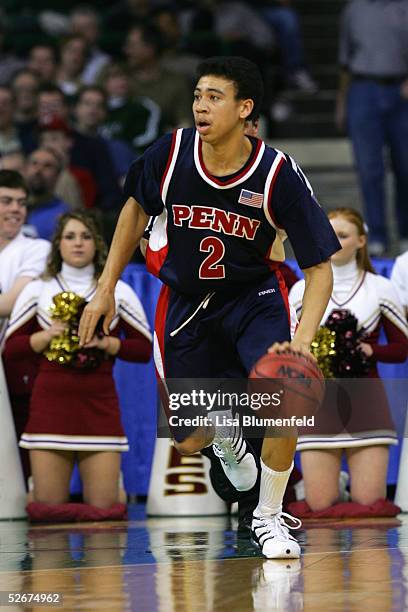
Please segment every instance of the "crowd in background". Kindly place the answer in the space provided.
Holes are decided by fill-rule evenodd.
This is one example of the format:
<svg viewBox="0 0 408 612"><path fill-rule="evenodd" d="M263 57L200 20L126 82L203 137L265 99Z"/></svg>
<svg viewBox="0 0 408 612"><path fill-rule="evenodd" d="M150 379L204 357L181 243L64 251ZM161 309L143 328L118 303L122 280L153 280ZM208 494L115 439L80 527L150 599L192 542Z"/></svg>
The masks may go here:
<svg viewBox="0 0 408 612"><path fill-rule="evenodd" d="M87 4L59 3L57 12L53 4L45 1L33 10L24 3L14 3L0 12L0 146L1 168L23 171L30 190L28 225L30 234L50 240L58 216L64 212L83 207L101 210L105 236L109 241L120 204L123 180L133 159L164 132L179 126L189 127L192 123L191 107L195 68L201 58L211 55L240 54L250 58L260 66L267 86L264 107L267 131L272 101L278 89L295 88L314 93L316 85L306 68L300 25L296 11L288 1L247 3L238 1L164 2L157 0L125 0L108 9L97 1Z"/></svg>

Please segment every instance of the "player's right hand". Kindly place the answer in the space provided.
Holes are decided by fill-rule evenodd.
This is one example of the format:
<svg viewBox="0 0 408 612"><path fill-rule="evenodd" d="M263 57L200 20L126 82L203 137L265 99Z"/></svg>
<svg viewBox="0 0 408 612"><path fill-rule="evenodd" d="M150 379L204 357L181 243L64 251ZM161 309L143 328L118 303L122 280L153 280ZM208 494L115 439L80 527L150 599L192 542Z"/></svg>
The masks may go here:
<svg viewBox="0 0 408 612"><path fill-rule="evenodd" d="M98 323L101 318L103 318L103 331L105 335L109 335L109 326L115 314L115 305L114 294L102 288L98 288L93 298L85 308L81 317L79 328L80 345L83 346L90 342L94 335Z"/></svg>

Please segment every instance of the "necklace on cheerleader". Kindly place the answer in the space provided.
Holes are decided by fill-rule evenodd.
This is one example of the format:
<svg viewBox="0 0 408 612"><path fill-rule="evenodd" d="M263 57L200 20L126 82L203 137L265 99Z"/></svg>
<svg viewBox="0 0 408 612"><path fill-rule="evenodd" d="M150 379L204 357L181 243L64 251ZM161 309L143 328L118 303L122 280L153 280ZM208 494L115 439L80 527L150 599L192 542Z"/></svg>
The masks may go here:
<svg viewBox="0 0 408 612"><path fill-rule="evenodd" d="M56 279L62 290L76 294L82 297L88 302L96 291L97 281L94 276L94 265L90 264L82 268L76 268L63 262L61 271L57 274Z"/></svg>

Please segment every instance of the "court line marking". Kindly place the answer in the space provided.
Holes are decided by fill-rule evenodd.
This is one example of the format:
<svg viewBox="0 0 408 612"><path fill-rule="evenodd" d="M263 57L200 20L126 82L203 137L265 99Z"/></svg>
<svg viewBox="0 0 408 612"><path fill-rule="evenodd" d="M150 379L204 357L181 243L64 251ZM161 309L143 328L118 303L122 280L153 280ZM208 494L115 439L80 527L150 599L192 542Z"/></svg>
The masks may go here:
<svg viewBox="0 0 408 612"><path fill-rule="evenodd" d="M142 567L156 567L162 565L183 565L185 561L179 561L170 560L150 563L136 563L126 564L126 563L110 565L108 564L83 567L78 566L59 568L49 568L29 570L0 570L0 575L11 574L17 575L26 574L31 574L49 572L66 572L101 569L106 568L114 569L119 568L124 569ZM328 551L306 553L301 556L301 560L311 556L324 555L327 557L333 555L347 554L349 555L356 552L383 551L384 550L408 550L408 546L388 547L363 549ZM237 557L227 558L205 559L189 560L188 563L205 563L212 562L217 563L221 562L244 561L266 561L266 557ZM11 554L22 554L20 553L8 553ZM300 570L304 571L307 567ZM282 559L283 563L286 560Z"/></svg>

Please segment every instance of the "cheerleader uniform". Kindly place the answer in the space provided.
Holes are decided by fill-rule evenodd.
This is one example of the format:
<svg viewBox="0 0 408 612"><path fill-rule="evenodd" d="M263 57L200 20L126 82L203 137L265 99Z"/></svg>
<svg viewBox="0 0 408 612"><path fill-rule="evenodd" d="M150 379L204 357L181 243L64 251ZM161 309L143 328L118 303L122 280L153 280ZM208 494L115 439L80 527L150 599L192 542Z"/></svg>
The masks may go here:
<svg viewBox="0 0 408 612"><path fill-rule="evenodd" d="M129 447L121 422L118 398L112 373L114 358L105 354L99 365L93 369L82 369L61 365L35 353L30 347L29 336L51 326L50 308L55 295L64 291L70 291L90 301L96 290L93 264L79 269L63 263L61 273L49 280L37 280L28 284L19 296L11 316L6 336L5 358L11 362L30 355L34 359L39 358L39 371L34 383L30 406L29 419L20 441L20 446L29 449L46 449L80 451L127 451ZM143 307L133 290L120 280L115 291L116 313L110 327L110 335L120 338L121 344L117 357L126 361L147 362L151 355L151 335Z"/></svg>
<svg viewBox="0 0 408 612"><path fill-rule="evenodd" d="M390 279L394 286L398 294L406 315L408 316L408 251L401 255L396 258L395 262Z"/></svg>
<svg viewBox="0 0 408 612"><path fill-rule="evenodd" d="M338 381L328 381L325 398L321 407L315 418L315 425L313 430L305 428L299 430L298 450L342 448L385 444L383 445L397 444L398 442L385 391L377 371L376 362L396 363L405 361L408 353L408 328L398 296L390 280L378 275L359 269L355 260L343 266L332 265L334 280L333 292L322 320L322 326L334 309L348 309L358 320L358 329L364 328L366 336L361 340L372 345L373 355L369 358L370 370L364 380L354 380L342 379L341 386ZM300 317L305 285L305 281L301 280L292 287L288 297ZM379 335L383 328L388 343L384 345L378 344Z"/></svg>

